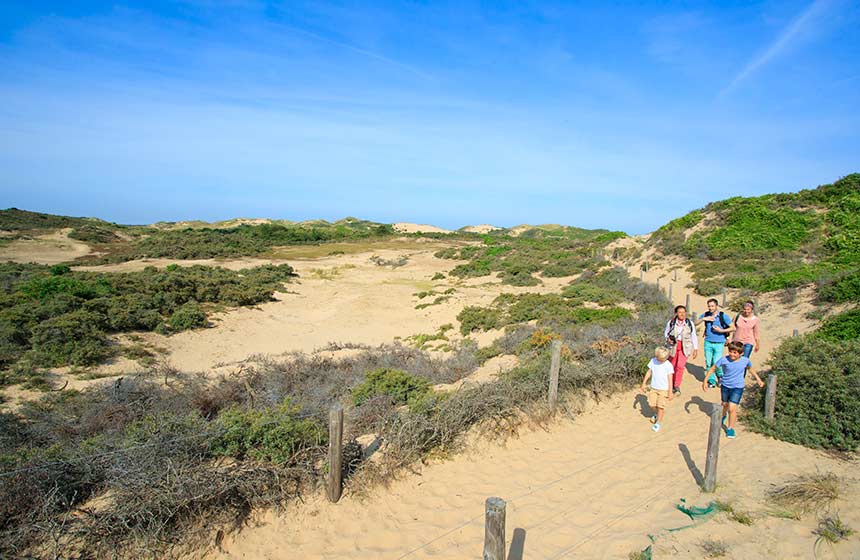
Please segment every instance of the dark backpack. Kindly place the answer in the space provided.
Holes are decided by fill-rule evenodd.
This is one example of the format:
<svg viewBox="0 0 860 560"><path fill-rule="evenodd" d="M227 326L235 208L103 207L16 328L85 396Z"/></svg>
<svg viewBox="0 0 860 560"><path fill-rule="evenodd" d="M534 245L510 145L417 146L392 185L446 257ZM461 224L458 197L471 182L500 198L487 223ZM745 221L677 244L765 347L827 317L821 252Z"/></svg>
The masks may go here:
<svg viewBox="0 0 860 560"><path fill-rule="evenodd" d="M719 321L721 328L726 329L729 325L725 322L725 318L724 311L720 310L716 318ZM721 335L725 338L728 338L728 333L716 333L712 328L711 332L717 335Z"/></svg>

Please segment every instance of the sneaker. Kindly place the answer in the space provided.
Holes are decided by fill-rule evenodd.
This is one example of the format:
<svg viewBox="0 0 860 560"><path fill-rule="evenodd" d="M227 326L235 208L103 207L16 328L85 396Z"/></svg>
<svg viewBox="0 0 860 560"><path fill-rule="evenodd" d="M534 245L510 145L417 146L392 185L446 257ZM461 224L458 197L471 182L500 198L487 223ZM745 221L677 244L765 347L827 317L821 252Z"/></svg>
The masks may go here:
<svg viewBox="0 0 860 560"><path fill-rule="evenodd" d="M728 428L726 431L726 435L728 439L735 439L736 436L735 431L733 428Z"/></svg>
<svg viewBox="0 0 860 560"><path fill-rule="evenodd" d="M681 394L681 391L679 387L674 387L673 390L673 394L677 395Z"/></svg>
<svg viewBox="0 0 860 560"><path fill-rule="evenodd" d="M653 415L650 420L650 421L652 424L656 424L657 420L657 416L655 415Z"/></svg>
<svg viewBox="0 0 860 560"><path fill-rule="evenodd" d="M709 388L714 388L716 387L716 383L713 381L709 380L707 384Z"/></svg>
<svg viewBox="0 0 860 560"><path fill-rule="evenodd" d="M661 427L659 423L655 423L652 427L652 430L655 432L659 432L660 428Z"/></svg>

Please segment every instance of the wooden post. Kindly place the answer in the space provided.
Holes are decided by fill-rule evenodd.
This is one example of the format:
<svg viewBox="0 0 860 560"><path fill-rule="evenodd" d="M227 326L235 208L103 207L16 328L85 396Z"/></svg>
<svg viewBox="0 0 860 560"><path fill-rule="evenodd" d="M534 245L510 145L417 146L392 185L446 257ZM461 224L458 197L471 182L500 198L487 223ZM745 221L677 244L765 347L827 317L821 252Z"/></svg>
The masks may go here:
<svg viewBox="0 0 860 560"><path fill-rule="evenodd" d="M799 333L798 329L793 329L792 335L793 337L797 337Z"/></svg>
<svg viewBox="0 0 860 560"><path fill-rule="evenodd" d="M688 312L692 314L690 307L691 305L691 297L689 293L686 295L685 302L685 306Z"/></svg>
<svg viewBox="0 0 860 560"><path fill-rule="evenodd" d="M640 281L643 281L644 279L644 271L641 267L640 269Z"/></svg>
<svg viewBox="0 0 860 560"><path fill-rule="evenodd" d="M703 485L703 491L708 492L713 492L716 487L717 466L721 433L722 413L722 406L714 404L710 416L710 426L708 440L705 470Z"/></svg>
<svg viewBox="0 0 860 560"><path fill-rule="evenodd" d="M674 270L673 271L673 281L677 282L677 269L676 269Z"/></svg>
<svg viewBox="0 0 860 560"><path fill-rule="evenodd" d="M548 399L550 408L554 411L556 408L558 396L559 377L561 350L562 345L561 340L557 339L552 341L551 346L551 363L549 384Z"/></svg>
<svg viewBox="0 0 860 560"><path fill-rule="evenodd" d="M673 283L669 283L668 286L668 298L671 302L673 299Z"/></svg>
<svg viewBox="0 0 860 560"><path fill-rule="evenodd" d="M483 560L505 560L506 554L505 529L505 524L506 502L500 498L496 497L489 497L485 503L485 539L483 553Z"/></svg>
<svg viewBox="0 0 860 560"><path fill-rule="evenodd" d="M727 290L724 288L723 287L722 294L722 301L721 305L724 307L726 305L727 299Z"/></svg>
<svg viewBox="0 0 860 560"><path fill-rule="evenodd" d="M774 419L777 382L777 374L768 374L766 382L765 409L765 418L772 421Z"/></svg>
<svg viewBox="0 0 860 560"><path fill-rule="evenodd" d="M660 288L660 281L659 276L656 280L656 286L659 292Z"/></svg>
<svg viewBox="0 0 860 560"><path fill-rule="evenodd" d="M343 410L340 404L336 404L330 409L329 424L329 468L327 484L328 499L335 504L340 499L342 492L342 446L343 424Z"/></svg>

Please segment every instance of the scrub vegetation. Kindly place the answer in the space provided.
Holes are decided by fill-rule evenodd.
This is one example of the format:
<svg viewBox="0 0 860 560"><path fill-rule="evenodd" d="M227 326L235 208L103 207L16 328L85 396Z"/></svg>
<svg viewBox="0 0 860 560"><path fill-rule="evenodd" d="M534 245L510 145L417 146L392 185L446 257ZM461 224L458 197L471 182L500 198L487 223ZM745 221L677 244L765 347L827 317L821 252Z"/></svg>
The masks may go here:
<svg viewBox="0 0 860 560"><path fill-rule="evenodd" d="M724 287L766 292L816 283L821 302L844 302L860 300L860 174L854 173L830 184L789 194L776 194L750 198L736 197L713 203L669 223L655 231L648 242L668 254L682 255L694 260L692 268L696 291L703 295L717 292ZM694 227L697 231L688 235L688 230Z"/></svg>
<svg viewBox="0 0 860 560"><path fill-rule="evenodd" d="M271 300L276 290L281 290L295 275L290 265L270 265L238 271L215 267L172 265L160 270L151 266L139 272L119 273L76 272L63 265L48 266L0 263L0 386L27 380L38 375L38 368L70 365L87 366L102 362L117 351L108 335L136 331L155 331L166 334L206 326L208 312L220 306L248 306Z"/></svg>

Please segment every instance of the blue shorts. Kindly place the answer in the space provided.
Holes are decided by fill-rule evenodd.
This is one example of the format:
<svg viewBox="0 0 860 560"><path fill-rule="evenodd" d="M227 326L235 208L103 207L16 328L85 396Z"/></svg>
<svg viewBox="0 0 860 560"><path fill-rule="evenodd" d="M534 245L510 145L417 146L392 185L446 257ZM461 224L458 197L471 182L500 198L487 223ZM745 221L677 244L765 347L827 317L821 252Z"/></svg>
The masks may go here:
<svg viewBox="0 0 860 560"><path fill-rule="evenodd" d="M743 387L739 388L728 388L722 385L721 390L721 401L724 403L730 402L735 404L739 404L741 400L744 389Z"/></svg>

